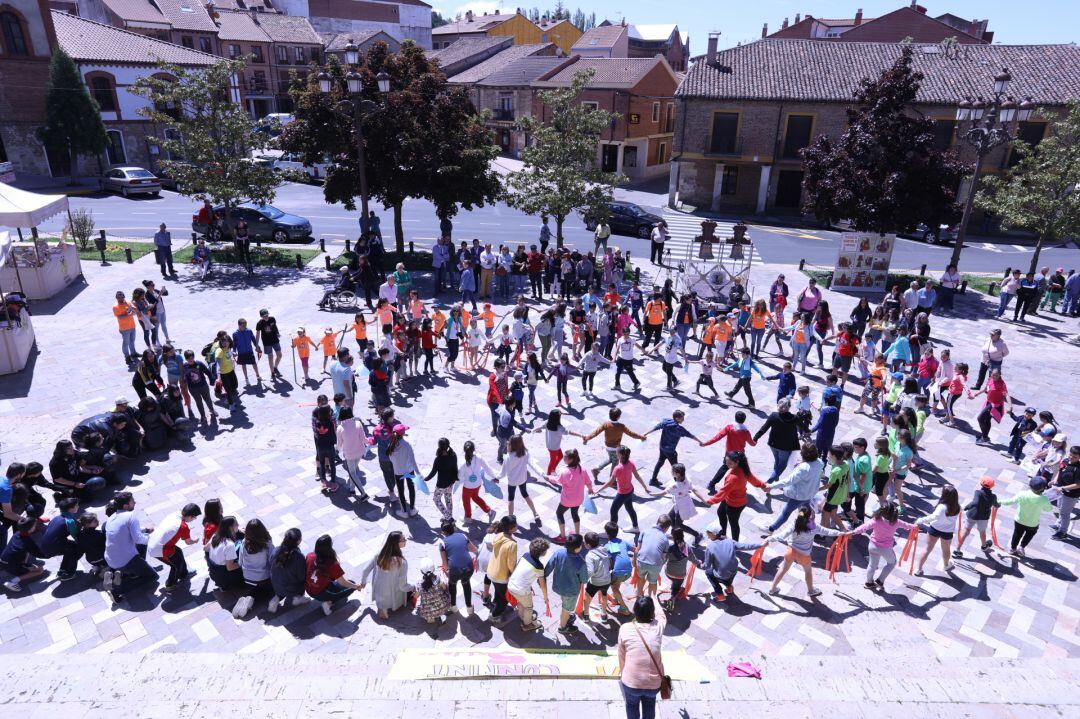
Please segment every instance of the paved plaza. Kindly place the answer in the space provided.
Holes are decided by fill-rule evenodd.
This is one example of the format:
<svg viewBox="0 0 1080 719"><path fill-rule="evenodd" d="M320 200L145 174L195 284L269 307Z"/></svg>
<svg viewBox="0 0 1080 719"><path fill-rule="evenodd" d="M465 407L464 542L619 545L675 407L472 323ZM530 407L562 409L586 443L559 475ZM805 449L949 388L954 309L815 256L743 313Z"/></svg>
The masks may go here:
<svg viewBox="0 0 1080 719"><path fill-rule="evenodd" d="M366 591L326 617L312 601L269 615L263 604L241 621L230 616L233 599L211 590L202 553L192 546L186 553L196 573L187 592L134 592L116 609L86 574L62 585L53 574L16 595L0 594L0 647L7 673L0 701L9 717L267 716L455 717L622 717L618 685L614 680L391 680L386 677L401 648L511 647L592 649L613 646L618 624L590 623L571 642L555 631L555 617L538 633L522 633L515 620L499 627L478 616L453 615L435 630L405 611L380 621ZM816 583L825 593L809 601L801 576L789 572L777 598L763 594L780 562L780 552L767 550L764 580L736 582L737 601L710 603L702 575L670 620L663 649L684 649L716 676L712 683L677 684L675 700L662 703L660 717L714 717L731 710L763 716L1076 716L1080 711L1080 540L1052 541L1046 515L1025 560L968 552L950 577L933 555L922 578L896 570L883 593L862 588L866 540L852 541L852 571L829 581L823 569L825 547L815 548ZM280 366L287 380L245 389L243 411L195 434L192 442L125 464L144 524L156 524L186 503L221 497L226 514L262 519L277 541L289 527L301 527L307 552L319 534L329 533L351 578L392 529L404 529L411 540L404 552L413 569L422 557L436 558L438 513L428 496L418 495L419 516L404 522L389 514L384 491L362 504L342 492L325 496L316 480L309 417L316 393L333 393L326 375L318 388L297 386L288 355ZM53 447L79 420L110 408L116 396L134 397L111 308L114 293L159 275L150 255L130 265L83 264L87 282L33 308L39 352L22 374L0 378L0 463L47 461ZM977 368L980 348L991 327L1001 327L1011 350L1003 371L1018 405L1050 409L1072 436L1080 431L1075 385L1080 374L1077 321L1044 314L1023 328L990 319L990 299L971 294L958 298L958 318L933 319L933 344ZM199 350L220 329L233 330L239 316L254 324L261 307L269 308L285 335L302 325L316 338L325 325L340 330L352 315L317 310L327 276L319 259L307 271L264 271L253 279L226 269L202 284L187 267L167 287L168 327L175 346ZM599 372L596 398L584 398L575 377L570 384L573 409L564 421L572 431L591 431L616 404L626 425L641 433L682 407L688 429L703 440L715 434L743 404L693 394L698 369L681 374L679 392L666 392L660 362L649 358L638 366L642 392L614 391L612 368ZM487 376L440 374L410 381L394 401L425 474L438 437L446 436L457 450L470 438L490 463L496 452L485 395ZM985 474L997 479L997 496L1007 498L1026 486L1027 477L993 447L975 446L974 417L981 403L960 401L956 429L931 419L921 444L925 465L907 482L915 517L931 510L943 482L956 484L965 503ZM702 491L721 460L722 444L701 448L685 439L678 449L689 476ZM837 442L877 435L877 421L853 413L861 384L848 386ZM543 528L530 527L522 510L522 540L555 534L556 489L533 483ZM754 489L742 522L744 539L755 538L781 507ZM752 286L760 297L778 272L785 272L794 296L806 283L795 267L769 264L752 268ZM775 404L775 384L754 377L749 426L756 431ZM643 442L627 439L644 476L657 457L657 436ZM637 507L644 527L671 505L667 498L643 500ZM726 666L746 660L762 668L763 680L727 677ZM748 451L751 467L764 478L772 459L764 443ZM583 515L584 530L601 530L613 490L607 490L596 515ZM826 291L836 318L846 318L854 298ZM585 466L596 466L604 454L599 438L581 449ZM537 391L541 411L555 406L553 381ZM546 460L542 435L529 435L528 446L539 464ZM1002 544L1012 534L1011 508L998 521ZM823 372L813 367L807 380L818 403ZM382 488L377 464L364 464L373 487ZM782 361L766 351L762 369L776 371ZM690 523L701 529L713 516L706 507ZM1012 425L1006 420L991 436L1000 443ZM721 394L735 383L729 375L717 377ZM541 426L543 416L525 415L532 427ZM88 508L102 515L103 500ZM581 443L568 436L564 449Z"/></svg>

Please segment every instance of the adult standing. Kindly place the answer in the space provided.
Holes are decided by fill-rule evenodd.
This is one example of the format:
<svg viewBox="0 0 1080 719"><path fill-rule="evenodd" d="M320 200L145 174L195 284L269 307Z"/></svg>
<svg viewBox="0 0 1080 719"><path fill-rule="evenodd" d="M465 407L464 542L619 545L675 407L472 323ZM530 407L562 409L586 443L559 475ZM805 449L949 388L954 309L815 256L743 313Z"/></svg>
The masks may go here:
<svg viewBox="0 0 1080 719"><path fill-rule="evenodd" d="M786 470L792 453L800 448L796 416L790 411L790 400L785 398L778 401L777 410L769 415L766 421L753 437L755 442L768 432L767 444L774 458L773 470L767 481L771 483L777 481L782 473Z"/></svg>
<svg viewBox="0 0 1080 719"><path fill-rule="evenodd" d="M1069 316L1076 317L1080 312L1080 273L1075 271L1071 271L1065 282L1065 290L1063 302L1062 313Z"/></svg>
<svg viewBox="0 0 1080 719"><path fill-rule="evenodd" d="M1015 322L1025 320L1028 313L1035 314L1033 311L1039 294L1038 284L1034 274L1029 272L1021 281L1017 289L1013 321Z"/></svg>
<svg viewBox="0 0 1080 719"><path fill-rule="evenodd" d="M435 278L435 294L441 293L449 278L450 262L450 247L448 237L444 235L438 239L432 250L432 266L434 270Z"/></svg>
<svg viewBox="0 0 1080 719"><path fill-rule="evenodd" d="M786 475L777 482L770 484L766 491L782 490L785 505L776 520L769 525L764 537L774 532L785 523L792 514L802 506L809 506L819 488L823 471L823 463L819 458L819 453L815 444L810 442L804 442L800 449L800 462Z"/></svg>
<svg viewBox="0 0 1080 719"><path fill-rule="evenodd" d="M135 308L127 302L125 295L121 290L115 293L116 303L112 309L118 323L118 329L122 339L122 350L125 360L129 366L139 358L138 352L135 346L136 328L135 322L136 312Z"/></svg>
<svg viewBox="0 0 1080 719"><path fill-rule="evenodd" d="M475 271L470 260L463 260L459 284L459 290L461 294L461 302L463 307L466 302L471 303L472 310L475 314L477 310L477 281Z"/></svg>
<svg viewBox="0 0 1080 719"><path fill-rule="evenodd" d="M1080 497L1080 446L1076 445L1069 448L1068 458L1061 463L1053 481L1053 486L1061 492L1061 496L1058 501L1059 521L1052 538L1056 540L1063 540L1068 537L1074 509Z"/></svg>
<svg viewBox="0 0 1080 719"><path fill-rule="evenodd" d="M666 623L663 613L657 616L654 599L648 596L639 596L635 601L633 609L634 619L620 627L618 635L618 655L620 671L620 686L624 699L627 719L655 719L656 698L665 679L662 658L662 639Z"/></svg>
<svg viewBox="0 0 1080 719"><path fill-rule="evenodd" d="M931 314L937 303L938 294L934 287L934 282L928 279L925 283L922 289L918 290L917 295L917 302L916 313L922 313Z"/></svg>
<svg viewBox="0 0 1080 719"><path fill-rule="evenodd" d="M814 313L817 309L822 297L821 290L817 288L817 283L814 278L810 278L807 287L800 292L796 299L798 311L804 313Z"/></svg>
<svg viewBox="0 0 1080 719"><path fill-rule="evenodd" d="M643 441L646 437L635 432L620 421L622 410L617 407L609 409L609 420L602 423L590 433L582 437L583 445L600 435L604 434L604 445L607 456L605 461L591 470L595 484L600 484L599 474L602 469L609 466L613 467L618 464L617 451L622 444L624 436L629 436Z"/></svg>
<svg viewBox="0 0 1080 719"><path fill-rule="evenodd" d="M165 223L161 223L158 230L154 235L153 239L155 248L155 257L161 271L162 277L166 279L177 275L173 266L172 243L171 234L167 229Z"/></svg>
<svg viewBox="0 0 1080 719"><path fill-rule="evenodd" d="M440 227L440 236L450 243L452 237L453 225L449 215L443 214L440 218L439 229Z"/></svg>
<svg viewBox="0 0 1080 719"><path fill-rule="evenodd" d="M166 343L171 342L166 322L166 310L163 297L169 294L167 289L164 285L158 290L152 280L144 280L142 284L144 285L146 299L150 306L150 310L151 318L157 323L165 337Z"/></svg>
<svg viewBox="0 0 1080 719"><path fill-rule="evenodd" d="M283 378L278 368L281 358L280 333L275 318L270 314L268 309L259 309L260 318L256 325L256 331L261 339L262 347L268 361L271 378Z"/></svg>
<svg viewBox="0 0 1080 719"><path fill-rule="evenodd" d="M1049 304L1051 312L1057 313L1057 303L1061 300L1066 281L1064 274L1064 268L1058 267L1054 274L1049 277L1047 289L1038 309L1044 309Z"/></svg>
<svg viewBox="0 0 1080 719"><path fill-rule="evenodd" d="M1012 271L1011 276L1008 276L1002 281L999 298L999 307L996 316L998 318L1002 317L1007 309L1011 300L1014 298L1018 291L1022 280L1020 270L1017 269Z"/></svg>
<svg viewBox="0 0 1080 719"><path fill-rule="evenodd" d="M526 264L532 295L536 299L543 301L543 272L545 264L545 259L543 251L538 251L536 245L531 245L526 258Z"/></svg>
<svg viewBox="0 0 1080 719"><path fill-rule="evenodd" d="M492 250L492 246L490 243L485 245L478 259L480 270L480 281L479 296L482 298L490 298L493 291L493 281L495 274L495 269L498 264L498 257Z"/></svg>
<svg viewBox="0 0 1080 719"><path fill-rule="evenodd" d="M977 417L980 433L976 440L976 444L990 444L989 434L991 427L991 420L998 422L1005 416L1004 402L1008 399L1010 407L1010 415L1012 411L1013 400L1009 394L1007 386L1001 376L1000 367L990 370L990 376L985 388L974 392L969 392L969 400L985 392L986 400Z"/></svg>
<svg viewBox="0 0 1080 719"><path fill-rule="evenodd" d="M666 242L669 236L666 221L660 220L653 229L650 234L650 262L658 265L662 264L664 248Z"/></svg>
<svg viewBox="0 0 1080 719"><path fill-rule="evenodd" d="M980 390L989 370L1001 370L1004 358L1009 354L1009 349L1002 337L1002 331L996 328L991 331L988 339L982 348L982 357L978 377L972 390Z"/></svg>
<svg viewBox="0 0 1080 719"><path fill-rule="evenodd" d="M1046 294L1050 291L1051 283L1049 267L1044 266L1035 277L1036 291L1030 302L1030 306L1028 308L1028 312L1033 315L1038 316L1038 311L1041 307L1040 303Z"/></svg>
<svg viewBox="0 0 1080 719"><path fill-rule="evenodd" d="M909 310L915 311L919 305L919 282L914 280L909 283L909 288L905 290L902 296L902 309Z"/></svg>
<svg viewBox="0 0 1080 719"><path fill-rule="evenodd" d="M789 294L789 288L785 280L785 275L780 273L770 287L768 300L770 311L775 311L779 303L778 298L782 297L785 305Z"/></svg>
<svg viewBox="0 0 1080 719"><path fill-rule="evenodd" d="M939 279L940 290L938 294L938 307L943 311L952 312L954 308L954 297L960 285L961 280L961 276L955 264L949 264L944 272Z"/></svg>
<svg viewBox="0 0 1080 719"><path fill-rule="evenodd" d="M396 286L396 277L394 273L385 275L385 282L379 288L378 299L385 300L392 308L397 306L398 300L398 290Z"/></svg>
<svg viewBox="0 0 1080 719"><path fill-rule="evenodd" d="M597 224L594 231L594 254L599 257L601 248L606 250L608 245L608 241L611 235L611 229L607 219L601 219Z"/></svg>
<svg viewBox="0 0 1080 719"><path fill-rule="evenodd" d="M254 274L251 258L249 229L246 220L240 218L235 225L234 230L234 244L237 256L240 261L246 268L249 275Z"/></svg>

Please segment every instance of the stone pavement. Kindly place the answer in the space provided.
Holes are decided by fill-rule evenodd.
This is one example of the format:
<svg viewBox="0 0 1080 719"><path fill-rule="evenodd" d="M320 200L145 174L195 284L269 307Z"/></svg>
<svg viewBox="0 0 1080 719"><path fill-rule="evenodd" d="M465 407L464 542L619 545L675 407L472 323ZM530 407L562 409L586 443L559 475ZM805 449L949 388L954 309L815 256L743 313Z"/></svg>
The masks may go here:
<svg viewBox="0 0 1080 719"><path fill-rule="evenodd" d="M61 585L53 575L18 595L0 595L0 652L13 656L11 682L0 700L37 714L63 707L63 716L219 714L223 695L231 706L273 716L382 713L389 717L561 715L593 708L595 716L620 716L617 683L572 681L394 682L384 678L400 647L593 647L613 644L617 626L592 623L571 643L548 626L535 635L457 615L436 629L403 612L381 622L365 594L326 617L309 603L269 616L261 606L243 621L229 615L234 599L210 591L201 552L191 548L188 562L198 571L189 593L133 595L116 609L86 576ZM1077 542L1050 542L1046 517L1025 561L969 555L950 578L932 557L925 578L894 572L885 594L862 589L865 540L852 542L853 571L830 583L821 568L824 548L814 553L821 598L807 601L801 577L789 573L779 598L759 593L779 564L779 552L768 551L764 581L737 580L738 602L706 603L703 576L671 619L664 648L683 648L706 664L718 681L683 688L661 716L714 716L723 701L769 716L804 716L835 708L847 714L900 715L907 701L943 715L1066 715L1080 699L1076 677L1080 653ZM196 435L192 443L127 466L145 524L154 524L189 502L221 497L227 514L262 519L276 540L293 525L303 529L307 549L322 532L332 534L344 567L351 576L392 528L408 531L407 559L434 557L438 514L428 497L418 496L419 517L405 523L387 514L385 497L359 505L341 491L327 499L315 480L308 417L316 393L331 391L324 377L319 390L294 386L288 357L284 359L285 382L246 388L244 412ZM0 379L1 462L41 460L79 419L107 408L118 394L134 398L110 309L113 293L158 274L150 257L130 265L84 266L89 283L34 309L40 353L26 372ZM269 307L285 333L302 324L316 337L323 326L343 327L350 316L316 309L325 273L282 271L250 279L228 272L201 284L183 272L167 297L169 331L177 346L199 350L219 328L232 330L241 315L254 324L259 307ZM412 381L395 400L424 471L430 466L436 437L447 436L456 448L471 438L490 462L496 451L484 398L486 377L440 376ZM589 431L618 403L628 426L642 432L679 407L687 411L686 427L705 440L743 405L699 397L692 392L697 370L682 376L681 392L666 393L660 365L650 358L637 368L646 390L639 394L613 392L611 369L597 375L597 398L584 399L577 382L570 385L575 407L565 421L572 430ZM1052 409L1068 432L1077 427L1077 404L1061 392L1080 375L1080 350L1064 340L1076 332L1076 322L1050 316L1022 329L1003 324L1011 352L1004 373L1018 402ZM942 482L953 482L967 498L985 473L998 478L998 496L1011 496L1027 479L994 450L974 445L975 402L963 401L956 430L931 419L921 447L928 466L909 483L915 512L930 511ZM978 348L995 320L939 319L934 320L934 343L977 367ZM682 443L680 456L699 488L713 475L722 449ZM858 385L849 388L837 441L875 435L875 423L853 412ZM744 536L755 537L779 507L755 490L742 522ZM804 284L794 266L755 266L751 283L760 293L783 270L795 294ZM543 485L533 485L545 533L553 534L558 493ZM750 427L758 427L775 400L773 383L754 378L758 409L750 411ZM725 665L743 659L764 667L764 681L726 678ZM656 438L629 444L644 473L656 459ZM667 499L651 499L637 504L644 527L670 506ZM989 305L976 294L958 300L961 314L987 316ZM760 474L772 465L767 447L749 451L751 466ZM599 530L608 513L609 489L597 515L584 515L584 529ZM826 292L837 317L846 317L854 299ZM604 453L597 440L583 448L583 460L592 467ZM537 391L541 410L554 404L554 384ZM546 458L543 442L531 434L527 444L540 463ZM1004 543L1011 532L1011 511L1005 511L999 528ZM817 400L822 372L813 368L808 379ZM700 528L712 517L704 508L690 523ZM542 530L526 526L520 536L529 540ZM779 366L778 358L766 353L765 370ZM717 390L726 391L733 381L721 375ZM996 441L1008 433L1004 424L994 429ZM217 677L240 677L225 686ZM538 427L543 415L526 417Z"/></svg>

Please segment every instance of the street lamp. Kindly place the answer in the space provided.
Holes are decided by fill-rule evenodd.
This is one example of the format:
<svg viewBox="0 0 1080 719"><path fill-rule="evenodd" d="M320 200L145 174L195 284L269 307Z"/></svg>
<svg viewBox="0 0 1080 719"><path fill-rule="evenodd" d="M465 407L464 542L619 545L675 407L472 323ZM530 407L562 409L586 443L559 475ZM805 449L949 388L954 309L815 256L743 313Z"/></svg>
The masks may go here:
<svg viewBox="0 0 1080 719"><path fill-rule="evenodd" d="M353 122L356 140L361 200L361 226L367 222L369 197L366 173L365 142L363 128L364 120L379 107L376 103L362 97L363 85L363 77L356 69L360 60L360 50L351 38L344 48L344 56L346 64L350 69L345 75L345 87L348 97L339 102L336 108L340 113L350 115ZM384 70L376 74L376 84L380 95L386 95L390 89L390 77ZM317 79L320 91L325 94L329 94L333 86L333 81L329 74L324 71L318 74Z"/></svg>
<svg viewBox="0 0 1080 719"><path fill-rule="evenodd" d="M1013 97L1007 95L1012 78L1006 68L994 78L992 99L986 100L980 97L973 100L969 97L957 102L956 117L958 132L964 141L975 150L976 159L950 263L957 266L963 248L980 174L986 157L996 148L1013 140L1020 123L1029 121L1034 107L1030 97L1018 103ZM964 130L965 122L970 122L970 127Z"/></svg>

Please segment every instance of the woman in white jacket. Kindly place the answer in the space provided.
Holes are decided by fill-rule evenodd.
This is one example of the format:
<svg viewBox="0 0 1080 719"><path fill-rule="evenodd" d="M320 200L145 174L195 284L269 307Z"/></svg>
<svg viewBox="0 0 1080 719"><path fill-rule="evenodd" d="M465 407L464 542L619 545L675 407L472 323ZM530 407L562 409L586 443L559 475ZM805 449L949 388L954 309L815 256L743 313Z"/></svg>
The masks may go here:
<svg viewBox="0 0 1080 719"><path fill-rule="evenodd" d="M400 507L399 517L404 518L416 516L415 501L416 491L413 476L419 476L419 472L412 447L404 438L405 429L404 425L397 425L394 429L394 435L387 449L387 453L393 468ZM408 490L408 502L405 495L406 486Z"/></svg>
<svg viewBox="0 0 1080 719"><path fill-rule="evenodd" d="M364 480L359 468L359 462L367 453L370 442L366 431L361 421L354 416L351 408L346 407L341 409L337 429L337 447L351 480L359 495L359 501L365 501L368 496L364 489Z"/></svg>
<svg viewBox="0 0 1080 719"><path fill-rule="evenodd" d="M915 524L927 531L928 539L926 546L919 559L915 575L922 576L924 566L935 545L940 543L943 564L945 571L951 571L955 568L951 560L951 542L958 523L958 519L961 509L956 488L951 485L946 485L942 490L940 498L932 513L917 520Z"/></svg>
<svg viewBox="0 0 1080 719"><path fill-rule="evenodd" d="M514 435L509 439L508 452L499 474L495 481L502 477L507 478L508 490L508 514L515 515L514 506L516 493L519 491L534 515L533 523L537 526L542 525L533 501L528 495L527 484L530 472L534 477L543 479L545 475L543 471L531 462L531 458L525 446L522 435Z"/></svg>

